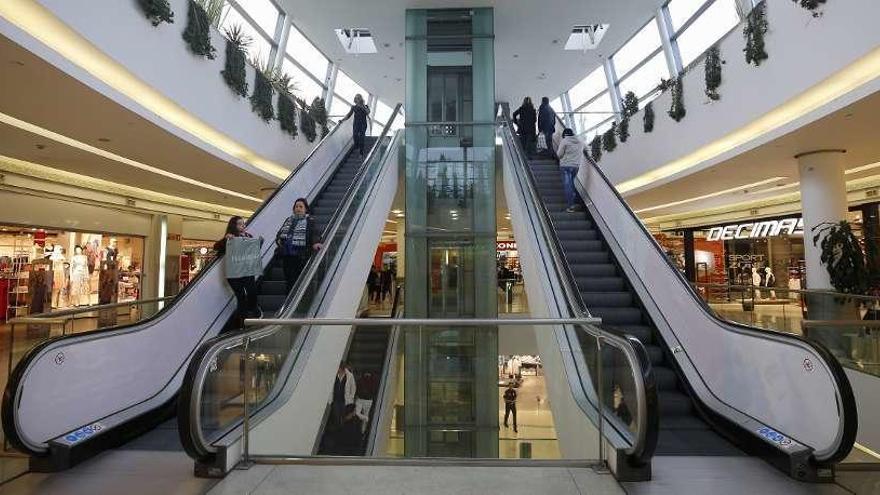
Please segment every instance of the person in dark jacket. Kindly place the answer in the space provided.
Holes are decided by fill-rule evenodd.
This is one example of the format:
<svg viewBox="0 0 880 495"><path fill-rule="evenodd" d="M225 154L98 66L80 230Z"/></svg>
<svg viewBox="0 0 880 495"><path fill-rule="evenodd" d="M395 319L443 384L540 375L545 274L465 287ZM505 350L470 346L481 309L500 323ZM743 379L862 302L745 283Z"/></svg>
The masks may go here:
<svg viewBox="0 0 880 495"><path fill-rule="evenodd" d="M367 281L368 291L368 299L371 303L375 301L378 302L378 293L380 289L380 275L377 271L375 266L371 264L370 270Z"/></svg>
<svg viewBox="0 0 880 495"><path fill-rule="evenodd" d="M320 236L316 231L313 218L309 214L309 208L308 201L304 198L299 198L294 203L292 215L285 220L276 237L276 242L282 259L283 269L287 285L288 292L292 289L297 279L313 253L322 247Z"/></svg>
<svg viewBox="0 0 880 495"><path fill-rule="evenodd" d="M353 124L353 131L354 147L360 151L361 158L365 155L365 135L367 130L370 111L369 107L365 104L361 94L356 94L354 99L355 103L351 108L345 118L354 117Z"/></svg>
<svg viewBox="0 0 880 495"><path fill-rule="evenodd" d="M513 121L516 125L523 149L530 158L534 153L534 146L536 139L536 127L537 116L535 108L530 97L525 97L521 106L512 115Z"/></svg>
<svg viewBox="0 0 880 495"><path fill-rule="evenodd" d="M261 312L258 306L258 297L256 280L254 276L246 276L248 277L230 278L226 278L235 295L237 303L239 321L249 317L259 317ZM252 235L246 231L246 224L244 220L241 216L234 216L229 219L224 237L214 244L214 249L220 257L224 255L226 250L226 244L229 239L236 237L252 238Z"/></svg>
<svg viewBox="0 0 880 495"><path fill-rule="evenodd" d="M555 132L555 126L556 116L555 112L550 105L548 97L542 97L541 104L538 110L538 130L545 138L545 142L547 149L551 156L555 156L555 152L553 142L553 135Z"/></svg>

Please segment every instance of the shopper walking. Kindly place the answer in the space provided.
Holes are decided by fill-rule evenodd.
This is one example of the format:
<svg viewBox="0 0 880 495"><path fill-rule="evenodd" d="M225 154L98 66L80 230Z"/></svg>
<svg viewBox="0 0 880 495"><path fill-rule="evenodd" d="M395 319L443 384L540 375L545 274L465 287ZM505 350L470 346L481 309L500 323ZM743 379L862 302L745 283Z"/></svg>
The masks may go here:
<svg viewBox="0 0 880 495"><path fill-rule="evenodd" d="M563 136L557 151L564 190L568 207L566 211L571 212L577 211L580 207L578 200L578 196L575 187L575 181L579 170L584 160L584 156L585 144L576 137L572 129L566 128L561 135Z"/></svg>
<svg viewBox="0 0 880 495"><path fill-rule="evenodd" d="M521 106L512 115L513 121L517 128L517 132L520 137L521 144L524 151L530 158L533 156L536 139L536 130L537 114L530 97L525 97Z"/></svg>
<svg viewBox="0 0 880 495"><path fill-rule="evenodd" d="M309 214L309 208L308 201L304 198L299 198L294 203L292 215L285 220L276 237L276 242L282 259L283 269L287 285L288 292L292 289L303 269L314 252L320 250L322 246L320 237L316 230L313 219Z"/></svg>
<svg viewBox="0 0 880 495"><path fill-rule="evenodd" d="M514 432L518 433L517 414L516 402L518 394L514 387L514 383L510 382L503 396L505 404L505 409L504 424L505 428L509 428L508 421L509 416L512 412Z"/></svg>
<svg viewBox="0 0 880 495"><path fill-rule="evenodd" d="M386 296L390 299L394 279L392 271L390 267L386 267L380 274L381 288L381 297L383 304L385 301Z"/></svg>
<svg viewBox="0 0 880 495"><path fill-rule="evenodd" d="M370 270L367 281L368 293L368 299L371 303L378 300L377 294L380 289L380 276L376 269L374 265L370 265Z"/></svg>
<svg viewBox="0 0 880 495"><path fill-rule="evenodd" d="M369 107L365 103L361 94L356 94L354 98L354 104L345 118L354 117L353 122L353 130L354 148L359 150L361 158L365 155L365 135L367 130L370 111Z"/></svg>
<svg viewBox="0 0 880 495"><path fill-rule="evenodd" d="M249 317L261 317L261 312L258 306L258 300L256 276L245 276L243 277L237 277L227 278L227 281L234 292L237 303L239 324L245 319ZM246 231L246 224L244 220L241 216L234 216L229 219L224 237L215 243L214 249L220 257L226 254L227 247L227 243L230 239L237 238L254 238L251 234Z"/></svg>
<svg viewBox="0 0 880 495"><path fill-rule="evenodd" d="M550 105L548 97L542 97L541 104L538 110L538 131L544 136L546 149L547 149L552 157L554 153L553 136L555 132L555 126L556 116L555 112Z"/></svg>
<svg viewBox="0 0 880 495"><path fill-rule="evenodd" d="M369 421L372 405L378 390L378 381L376 376L370 371L365 371L357 382L356 392L355 409L355 414L361 421L361 434L365 433L367 425Z"/></svg>

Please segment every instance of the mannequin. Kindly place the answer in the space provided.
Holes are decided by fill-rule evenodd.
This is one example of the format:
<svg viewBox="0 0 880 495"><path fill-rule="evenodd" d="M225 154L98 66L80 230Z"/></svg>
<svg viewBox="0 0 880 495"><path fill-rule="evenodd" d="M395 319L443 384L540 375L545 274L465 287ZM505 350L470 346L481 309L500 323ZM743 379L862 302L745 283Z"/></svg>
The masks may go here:
<svg viewBox="0 0 880 495"><path fill-rule="evenodd" d="M771 267L764 267L764 286L770 289L769 293L771 299L776 299L775 289L772 288L775 287L775 276L772 272Z"/></svg>
<svg viewBox="0 0 880 495"><path fill-rule="evenodd" d="M58 245L53 245L51 253L49 257L52 263L53 278L52 293L52 305L56 308L62 307L62 295L66 292L66 283L69 276L65 271L66 259L64 255L64 249Z"/></svg>
<svg viewBox="0 0 880 495"><path fill-rule="evenodd" d="M102 256L102 261L117 261L118 251L116 238L111 238L107 247L105 247Z"/></svg>
<svg viewBox="0 0 880 495"><path fill-rule="evenodd" d="M79 245L74 248L74 254L71 260L71 304L77 306L89 304L90 288L90 280L88 264L88 258L83 252L83 248ZM82 302L84 297L85 303Z"/></svg>
<svg viewBox="0 0 880 495"><path fill-rule="evenodd" d="M762 278L757 268L753 266L751 270L752 272L752 285L758 287L762 286ZM753 290L755 300L760 300L761 298L760 289L756 290Z"/></svg>

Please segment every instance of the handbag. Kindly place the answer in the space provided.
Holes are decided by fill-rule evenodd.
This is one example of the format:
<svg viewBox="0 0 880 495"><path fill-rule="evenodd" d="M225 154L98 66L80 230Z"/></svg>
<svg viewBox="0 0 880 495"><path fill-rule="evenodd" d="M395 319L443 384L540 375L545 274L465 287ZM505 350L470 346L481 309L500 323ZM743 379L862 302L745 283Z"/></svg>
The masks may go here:
<svg viewBox="0 0 880 495"><path fill-rule="evenodd" d="M546 141L546 137L547 136L542 133L537 135L537 150L540 151L544 151L548 150L548 147Z"/></svg>

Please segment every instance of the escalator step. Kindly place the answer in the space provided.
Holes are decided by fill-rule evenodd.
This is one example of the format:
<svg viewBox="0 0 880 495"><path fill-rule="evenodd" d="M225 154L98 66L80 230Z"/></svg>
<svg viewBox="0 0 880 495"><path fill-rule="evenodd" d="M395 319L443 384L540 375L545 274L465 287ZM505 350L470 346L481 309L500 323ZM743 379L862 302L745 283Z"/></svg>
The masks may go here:
<svg viewBox="0 0 880 495"><path fill-rule="evenodd" d="M280 280L263 280L260 285L261 294L268 295L287 295L286 285L286 281L282 279Z"/></svg>
<svg viewBox="0 0 880 495"><path fill-rule="evenodd" d="M571 264L585 264L606 263L610 261L610 257L608 251L581 251L577 252L567 251L564 253L567 261Z"/></svg>
<svg viewBox="0 0 880 495"><path fill-rule="evenodd" d="M653 335L654 331L653 327L642 325L619 325L614 328L621 333L627 334L632 336L639 340L645 347L650 346L653 342ZM664 357L661 351L660 356L660 362L663 362Z"/></svg>
<svg viewBox="0 0 880 495"><path fill-rule="evenodd" d="M677 374L671 368L660 366L654 366L652 369L654 373L658 391L677 391L679 382Z"/></svg>
<svg viewBox="0 0 880 495"><path fill-rule="evenodd" d="M632 293L623 291L624 292L585 292L581 294L582 299L588 308L595 307L630 307L633 303Z"/></svg>
<svg viewBox="0 0 880 495"><path fill-rule="evenodd" d="M649 357L652 366L656 366L660 364L664 361L664 356L662 348L659 346L651 344L644 344L644 345Z"/></svg>
<svg viewBox="0 0 880 495"><path fill-rule="evenodd" d="M587 252L604 251L602 241L596 240L582 240L566 239L561 241L562 246L566 254L570 252L587 251Z"/></svg>
<svg viewBox="0 0 880 495"><path fill-rule="evenodd" d="M272 295L262 294L258 296L259 305L262 309L264 313L273 313L279 309L283 304L286 298L286 294L278 295Z"/></svg>
<svg viewBox="0 0 880 495"><path fill-rule="evenodd" d="M576 277L612 277L616 275L616 268L613 264L607 263L600 264L596 263L590 264L571 264L570 268L572 273Z"/></svg>
<svg viewBox="0 0 880 495"><path fill-rule="evenodd" d="M598 232L592 229L588 230L576 230L569 229L565 230L557 230L557 237L560 241L571 240L599 240Z"/></svg>
<svg viewBox="0 0 880 495"><path fill-rule="evenodd" d="M556 229L560 231L573 230L584 231L589 230L593 230L593 224L587 220L579 218L573 218L569 215L566 215L559 218L553 218L553 224Z"/></svg>
<svg viewBox="0 0 880 495"><path fill-rule="evenodd" d="M627 307L589 307L590 313L601 318L605 324L620 326L630 324L637 324L642 322L642 312L639 308Z"/></svg>
<svg viewBox="0 0 880 495"><path fill-rule="evenodd" d="M576 283L580 292L601 292L612 291L619 292L624 290L624 282L622 278L618 277L576 277Z"/></svg>
<svg viewBox="0 0 880 495"><path fill-rule="evenodd" d="M658 445L654 455L679 455L702 456L744 456L743 452L711 430L695 429L665 429L661 427L658 438Z"/></svg>
<svg viewBox="0 0 880 495"><path fill-rule="evenodd" d="M693 412L693 405L691 399L686 394L676 391L664 391L658 393L659 410L661 417L661 426L666 417L675 416L690 416Z"/></svg>

